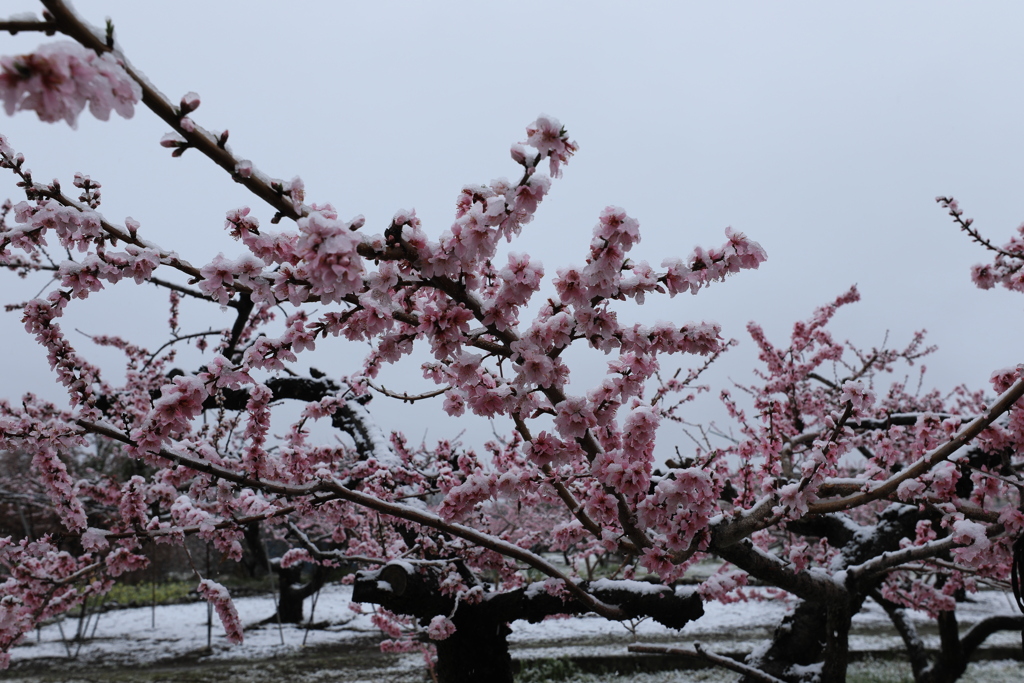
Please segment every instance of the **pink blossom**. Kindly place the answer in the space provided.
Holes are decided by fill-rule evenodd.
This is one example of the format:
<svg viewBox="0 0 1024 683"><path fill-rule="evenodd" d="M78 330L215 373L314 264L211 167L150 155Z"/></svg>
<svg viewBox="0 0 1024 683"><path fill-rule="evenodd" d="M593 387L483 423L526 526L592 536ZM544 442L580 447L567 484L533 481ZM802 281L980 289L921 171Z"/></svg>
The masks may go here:
<svg viewBox="0 0 1024 683"><path fill-rule="evenodd" d="M155 452L160 448L164 440L175 434L187 433L191 419L199 415L208 393L199 377L176 377L171 384L163 385L161 397L154 402L141 427L132 433L139 452Z"/></svg>
<svg viewBox="0 0 1024 683"><path fill-rule="evenodd" d="M40 46L34 53L0 58L0 95L9 116L17 110L35 110L41 121L54 122L63 119L74 129L77 124L77 117L88 103L92 115L102 120L107 120L112 109L127 119L134 114L134 104L141 99L141 88L125 71L118 59L111 52L101 56L75 42L61 41Z"/></svg>
<svg viewBox="0 0 1024 683"><path fill-rule="evenodd" d="M857 381L848 381L843 384L839 400L843 403L849 402L852 406L854 414L860 414L870 409L874 401L874 394L866 388L863 382Z"/></svg>
<svg viewBox="0 0 1024 683"><path fill-rule="evenodd" d="M292 548L285 553L280 559L280 566L283 568L288 568L301 563L313 561L309 551L303 548Z"/></svg>
<svg viewBox="0 0 1024 683"><path fill-rule="evenodd" d="M597 423L592 408L584 397L568 397L556 407L555 425L562 437L568 439L583 437L587 429L594 427Z"/></svg>
<svg viewBox="0 0 1024 683"><path fill-rule="evenodd" d="M560 177L560 165L568 162L569 158L579 149L576 143L568 140L567 133L558 120L553 117L542 114L527 129L527 140L523 143L536 148L542 157L550 159L550 173L552 177Z"/></svg>
<svg viewBox="0 0 1024 683"><path fill-rule="evenodd" d="M320 297L325 304L340 301L344 296L355 293L362 284L364 269L362 259L356 251L361 241L359 234L350 230L348 225L337 220L333 212L323 210L312 212L298 221L299 238L295 245L296 255L303 261L296 275L310 283L310 293Z"/></svg>
<svg viewBox="0 0 1024 683"><path fill-rule="evenodd" d="M239 616L228 591L223 585L209 579L203 579L198 586L198 593L213 605L225 629L229 642L236 644L243 642L243 632Z"/></svg>
<svg viewBox="0 0 1024 683"><path fill-rule="evenodd" d="M119 547L105 557L105 562L108 572L111 576L116 577L128 572L138 571L147 568L151 561L145 556L134 553L123 547Z"/></svg>
<svg viewBox="0 0 1024 683"><path fill-rule="evenodd" d="M958 561L968 566L974 566L978 560L991 546L991 542L988 537L986 528L981 524L968 520L961 519L953 523L952 530L954 541L964 545L953 549L953 554Z"/></svg>
<svg viewBox="0 0 1024 683"><path fill-rule="evenodd" d="M82 535L80 539L83 547L87 550L103 550L109 546L105 536L110 532L100 529L89 527Z"/></svg>
<svg viewBox="0 0 1024 683"><path fill-rule="evenodd" d="M456 630L454 623L444 615L439 615L432 618L427 629L427 635L432 640L444 640L451 636Z"/></svg>
<svg viewBox="0 0 1024 683"><path fill-rule="evenodd" d="M582 451L574 441L566 443L543 430L530 442L524 448L524 453L533 461L540 466L549 465L557 466L565 463L575 457L582 455Z"/></svg>

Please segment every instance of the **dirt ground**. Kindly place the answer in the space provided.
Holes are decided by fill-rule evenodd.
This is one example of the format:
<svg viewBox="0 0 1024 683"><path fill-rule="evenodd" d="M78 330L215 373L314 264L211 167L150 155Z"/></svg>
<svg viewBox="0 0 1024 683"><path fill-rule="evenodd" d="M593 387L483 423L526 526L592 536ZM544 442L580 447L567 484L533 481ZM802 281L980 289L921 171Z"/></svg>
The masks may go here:
<svg viewBox="0 0 1024 683"><path fill-rule="evenodd" d="M301 683L355 683L363 681L385 683L422 683L427 680L421 657L380 653L379 640L369 639L358 642L348 641L337 645L310 647L278 658L253 661L212 658L201 652L144 666L122 666L107 668L95 663L81 664L74 661L49 659L13 662L10 670L0 679L12 683L94 683L117 682L148 683L186 682L193 683L248 682Z"/></svg>
<svg viewBox="0 0 1024 683"><path fill-rule="evenodd" d="M240 681L256 683L428 683L430 679L420 655L398 655L381 653L375 639L312 647L271 659L245 661L218 658L197 653L144 666L105 667L97 663L85 664L63 659L48 659L17 662L0 679L6 683L236 683ZM733 683L738 675L719 669L663 669L671 664L664 661L626 662L626 657L531 659L521 660L522 670L516 681L535 683L552 680L567 683ZM890 653L886 656L867 656L851 664L848 681L852 683L912 683L909 667ZM1018 655L1016 660L990 660L973 664L961 683L1020 683L1024 678L1024 664L1019 659L1019 653L1005 653L1009 656Z"/></svg>

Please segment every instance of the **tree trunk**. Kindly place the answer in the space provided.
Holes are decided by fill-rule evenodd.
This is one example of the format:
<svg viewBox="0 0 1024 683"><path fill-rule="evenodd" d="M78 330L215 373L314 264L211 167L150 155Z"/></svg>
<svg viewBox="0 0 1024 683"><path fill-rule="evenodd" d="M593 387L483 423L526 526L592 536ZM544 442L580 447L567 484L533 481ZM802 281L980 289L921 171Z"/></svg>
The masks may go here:
<svg viewBox="0 0 1024 683"><path fill-rule="evenodd" d="M241 563L251 578L261 578L268 574L269 561L262 542L260 521L252 521L244 527L244 536L249 552L243 555Z"/></svg>
<svg viewBox="0 0 1024 683"><path fill-rule="evenodd" d="M486 608L474 609L478 606L460 606L452 620L457 630L445 640L435 641L438 659L436 670L438 683L513 683L513 668L506 637L512 632L506 623L495 620Z"/></svg>
<svg viewBox="0 0 1024 683"><path fill-rule="evenodd" d="M321 565L315 565L313 577L306 583L301 583L302 565L294 565L288 568L281 568L279 563L275 561L273 568L278 576L279 588L278 615L282 623L301 623L304 617L303 612L304 600L312 595L323 587L326 577L326 571Z"/></svg>
<svg viewBox="0 0 1024 683"><path fill-rule="evenodd" d="M827 605L827 629L820 683L845 683L849 652L849 633L853 611L849 602L838 602Z"/></svg>
<svg viewBox="0 0 1024 683"><path fill-rule="evenodd" d="M828 630L828 616L824 605L817 602L801 601L790 615L786 616L776 630L769 648L758 660L746 662L771 676L788 681L798 681L802 679L793 676L791 672L793 666L810 666L821 661L825 645L825 635ZM759 683L754 679L748 676L741 679L741 683Z"/></svg>
<svg viewBox="0 0 1024 683"><path fill-rule="evenodd" d="M458 603L440 591L437 571L427 566L416 568L411 563L393 562L379 569L358 571L353 588L353 601L377 604L395 613L416 617L424 628L436 616L449 615L456 629L447 639L432 642L437 648L438 662L436 670L438 683L513 683L513 667L508 648L509 623L520 618L535 623L548 616L577 614L589 611L587 606L574 599L555 596L536 585L503 592L488 593L476 604ZM638 582L603 580L595 586L583 581L580 585L603 601L616 605L630 617L649 616L661 624L678 629L703 615L703 603L696 592L655 584L638 586ZM472 582L473 576L467 571L465 578Z"/></svg>

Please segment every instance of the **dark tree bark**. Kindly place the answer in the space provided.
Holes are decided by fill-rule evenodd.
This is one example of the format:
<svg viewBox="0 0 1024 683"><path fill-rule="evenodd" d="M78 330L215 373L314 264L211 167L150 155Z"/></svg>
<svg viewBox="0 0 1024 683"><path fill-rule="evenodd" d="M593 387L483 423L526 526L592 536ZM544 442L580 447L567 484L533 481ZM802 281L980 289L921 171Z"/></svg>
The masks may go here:
<svg viewBox="0 0 1024 683"><path fill-rule="evenodd" d="M414 617L425 627L435 615L450 616L457 630L445 640L435 641L438 655L437 675L439 683L473 683L479 681L509 683L513 680L512 662L506 638L512 631L507 625L518 618L537 623L548 616L585 613L588 609L574 599L563 600L544 591L526 588L505 592L487 594L481 602L471 605L459 603L457 609L454 600L440 593L436 574L431 568L396 562L374 571L362 571L357 574L353 595L353 601L377 604L393 612ZM648 616L669 627L679 628L703 615L703 605L696 592L682 593L671 587L652 584L640 587L634 582L604 580L580 585L604 602L617 605L631 617Z"/></svg>
<svg viewBox="0 0 1024 683"><path fill-rule="evenodd" d="M249 551L243 555L241 563L251 578L260 578L268 575L270 563L262 543L260 521L252 521L244 527L244 538Z"/></svg>
<svg viewBox="0 0 1024 683"><path fill-rule="evenodd" d="M279 587L278 613L274 618L279 617L282 623L301 623L304 617L303 610L304 600L312 595L322 588L326 579L327 570L320 565L314 565L313 575L308 582L302 584L302 565L300 564L285 568L281 567L279 562L275 561L271 564L278 577Z"/></svg>
<svg viewBox="0 0 1024 683"><path fill-rule="evenodd" d="M954 611L940 613L938 620L941 648L937 653L926 650L916 629L906 616L906 610L874 593L873 598L885 609L904 642L912 667L915 683L954 683L964 674L972 657L979 647L990 635L1003 630L1024 630L1024 616L1001 615L987 618L977 623L961 638Z"/></svg>
<svg viewBox="0 0 1024 683"><path fill-rule="evenodd" d="M851 619L861 608L865 599L881 582L883 576L874 576L840 585L830 579L803 572L795 572L783 561L759 550L746 540L726 546L712 548L713 552L764 582L792 593L802 600L774 633L768 651L747 663L779 679L796 683L814 677L810 670L794 674L794 667L807 667L820 663L820 676L815 677L823 683L845 683L848 658L848 641ZM838 515L823 515L806 518L788 525L787 530L808 538L826 538L831 546L841 549L842 567L853 567L885 552L898 549L901 538L912 537L921 514L913 506L893 505L881 515L879 523L872 529L860 528ZM753 683L753 678L745 677L742 683Z"/></svg>
<svg viewBox="0 0 1024 683"><path fill-rule="evenodd" d="M793 612L785 617L773 635L770 647L759 659L747 663L770 675L784 680L793 665L809 666L821 661L825 643L824 637L827 627L827 612L823 604L819 602L801 601L795 608ZM755 679L744 676L741 683L756 683Z"/></svg>

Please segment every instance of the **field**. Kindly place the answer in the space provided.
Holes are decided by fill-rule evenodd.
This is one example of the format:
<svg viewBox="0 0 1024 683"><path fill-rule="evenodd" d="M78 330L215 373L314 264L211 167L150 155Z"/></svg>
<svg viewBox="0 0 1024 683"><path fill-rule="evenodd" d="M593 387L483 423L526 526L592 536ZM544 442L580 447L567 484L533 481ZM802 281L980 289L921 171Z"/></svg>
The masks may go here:
<svg viewBox="0 0 1024 683"><path fill-rule="evenodd" d="M72 642L79 620L70 618L42 629L13 650L12 667L3 679L12 683L111 681L183 681L208 683L239 680L290 683L325 681L419 683L427 679L421 655L383 655L377 646L379 639L368 615L349 610L350 588L332 584L319 597L310 627L258 623L274 612L271 595L238 598L236 602L246 630L245 644L229 646L215 616L208 637L207 604L194 602L106 611L90 623L83 643ZM514 657L520 664L519 682L558 680L579 683L732 682L737 675L715 669L680 669L686 661L629 654L626 649L631 642L671 643L686 646L697 639L720 653L747 653L768 634L789 606L782 600L707 605L707 615L678 633L648 621L626 627L589 617L545 621L539 624L514 623L510 640ZM857 654L849 676L852 683L911 682L909 667L899 660L902 649L883 612L871 603L856 619L850 645ZM986 660L972 665L965 683L1016 683L1023 679L1019 633L1002 633L993 638L981 656ZM1012 613L1013 605L1002 592L987 592L961 607L963 626L991 613ZM927 616L915 615L927 634Z"/></svg>

